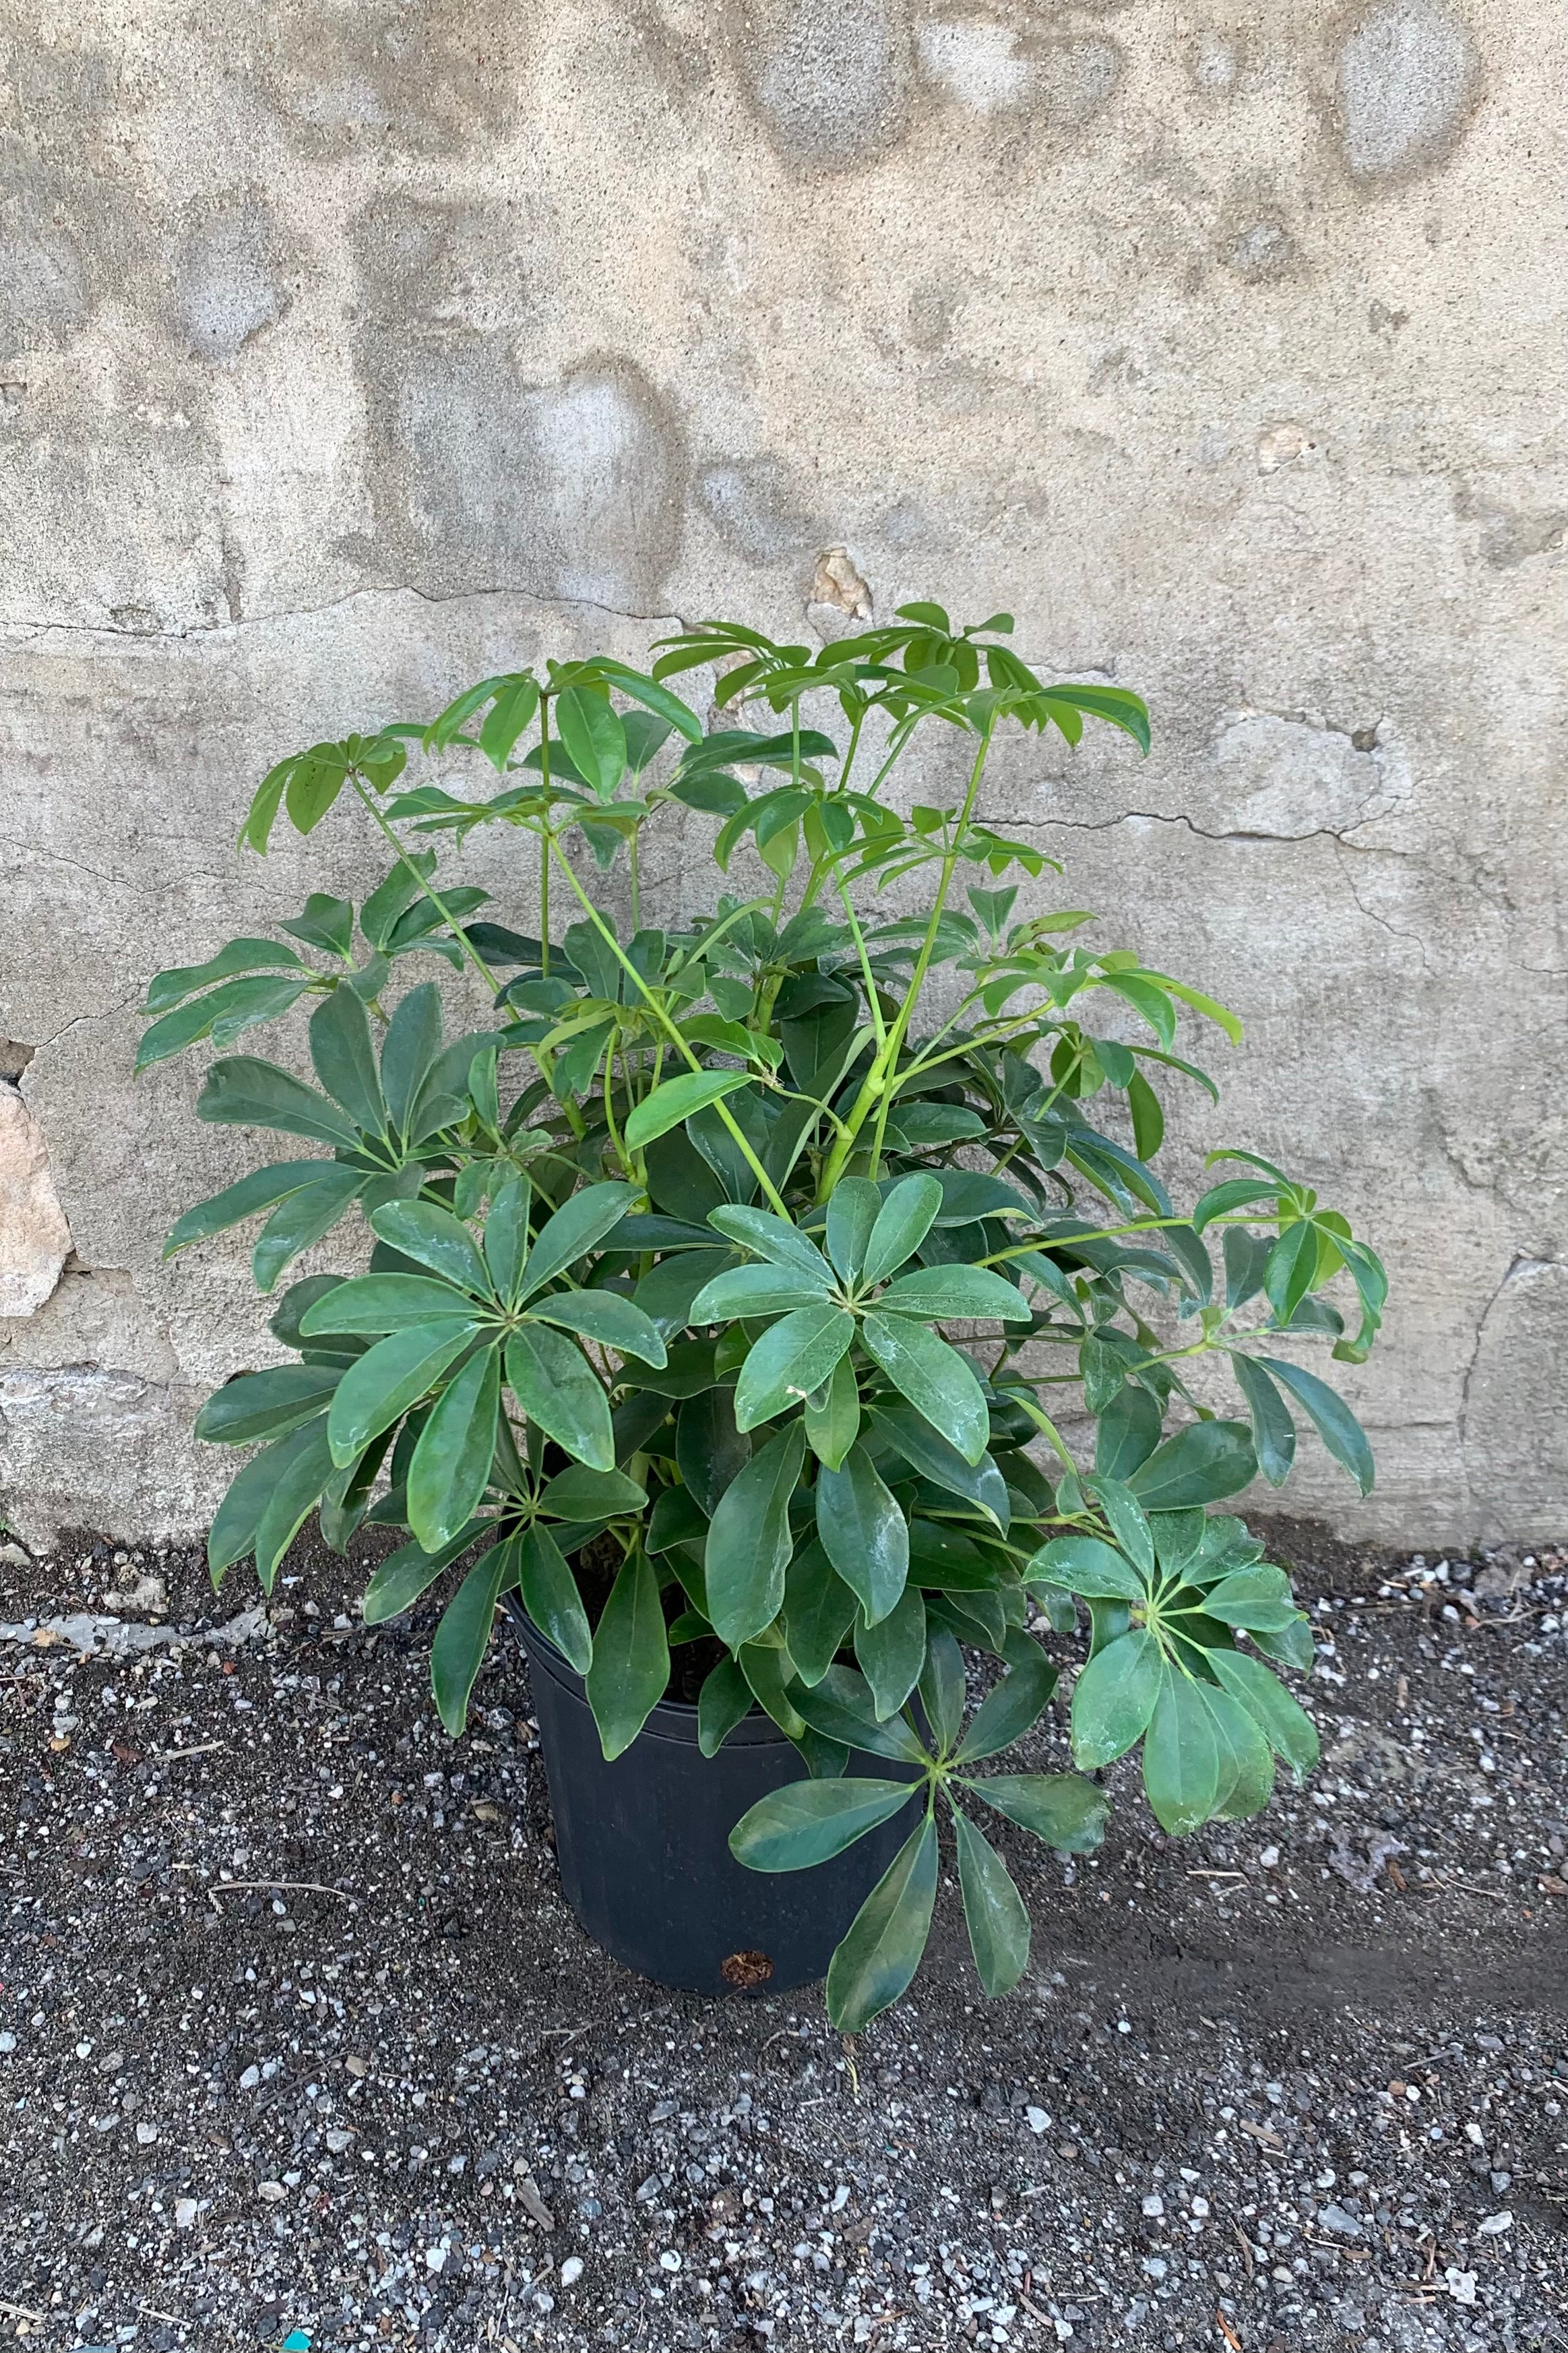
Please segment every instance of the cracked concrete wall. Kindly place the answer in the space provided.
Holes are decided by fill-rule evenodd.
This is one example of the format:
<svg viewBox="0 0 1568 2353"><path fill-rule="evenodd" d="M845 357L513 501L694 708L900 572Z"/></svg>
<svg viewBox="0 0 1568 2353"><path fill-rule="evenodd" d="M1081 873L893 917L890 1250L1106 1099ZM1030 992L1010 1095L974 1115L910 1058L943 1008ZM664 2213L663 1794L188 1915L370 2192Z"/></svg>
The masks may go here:
<svg viewBox="0 0 1568 2353"><path fill-rule="evenodd" d="M1563 256L1555 198L1561 16L1542 0L585 0L508 10L484 0L265 0L239 13L189 0L37 0L0 32L0 749L4 780L0 1121L16 1174L0 1215L0 1496L28 1535L79 1518L137 1537L199 1526L229 1467L185 1435L203 1390L270 1352L239 1247L157 1261L172 1218L246 1165L245 1139L194 1125L195 1067L128 1075L147 976L378 864L353 825L242 861L233 834L249 785L280 751L352 725L427 712L482 670L602 643L637 658L665 619L730 611L777 630L834 629L861 578L879 615L913 595L1018 614L1020 648L1068 675L1114 675L1149 696L1157 748L1012 749L995 771L991 809L1067 862L1066 901L1237 1006L1249 1023L1218 1113L1183 1105L1184 1150L1241 1139L1304 1169L1389 1256L1395 1279L1386 1345L1348 1384L1379 1451L1380 1485L1364 1506L1309 1446L1296 1506L1408 1542L1561 1534L1568 1507L1568 1430L1554 1377L1568 1341L1557 611L1565 513L1554 402ZM678 836L653 858L653 886L683 900L696 863ZM483 843L476 862L521 914L529 894Z"/></svg>

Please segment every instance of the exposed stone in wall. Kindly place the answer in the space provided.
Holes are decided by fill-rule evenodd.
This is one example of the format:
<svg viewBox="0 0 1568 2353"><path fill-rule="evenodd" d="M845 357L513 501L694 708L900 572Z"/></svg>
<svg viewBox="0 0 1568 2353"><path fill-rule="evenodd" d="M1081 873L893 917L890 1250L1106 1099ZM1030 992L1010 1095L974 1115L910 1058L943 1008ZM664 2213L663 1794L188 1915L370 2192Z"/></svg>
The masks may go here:
<svg viewBox="0 0 1568 2353"><path fill-rule="evenodd" d="M51 1175L43 1134L18 1090L0 1081L0 1318L28 1316L53 1293L72 1243Z"/></svg>
<svg viewBox="0 0 1568 2353"><path fill-rule="evenodd" d="M1564 270L1554 184L1563 24L1543 0L1352 0L1274 11L1225 0L1047 7L1032 0L550 0L528 13L489 0L270 0L251 13L54 0L8 26L0 68L0 785L5 811L0 1080L24 1078L66 1229L37 1259L31 1312L0 1317L0 1506L29 1529L90 1517L132 1535L194 1529L231 1468L185 1434L204 1389L273 1353L238 1237L161 1263L174 1217L249 1165L249 1140L193 1122L201 1058L129 1079L147 977L297 909L310 887L363 892L382 851L354 819L243 859L233 837L249 785L286 748L370 722L423 716L485 671L603 646L636 659L673 619L728 612L795 638L935 595L962 615L1012 609L1021 649L1072 677L1111 676L1148 694L1156 744L1012 745L996 760L987 809L1067 864L1025 898L1100 909L1099 931L1215 988L1247 1021L1240 1051L1188 1039L1225 1085L1218 1113L1187 1090L1171 1106L1180 1169L1239 1139L1300 1167L1389 1254L1394 1280L1385 1344L1347 1384L1378 1448L1380 1485L1364 1507L1308 1444L1292 1504L1403 1540L1561 1534L1568 1506L1555 1369L1568 1344L1568 1012L1562 944L1560 571L1567 511L1552 406ZM698 902L710 821L682 815L648 843L644 890L677 914ZM510 840L476 837L468 867L525 925L534 889ZM949 750L933 744L912 792L943 797ZM252 1042L296 1059L287 1022Z"/></svg>

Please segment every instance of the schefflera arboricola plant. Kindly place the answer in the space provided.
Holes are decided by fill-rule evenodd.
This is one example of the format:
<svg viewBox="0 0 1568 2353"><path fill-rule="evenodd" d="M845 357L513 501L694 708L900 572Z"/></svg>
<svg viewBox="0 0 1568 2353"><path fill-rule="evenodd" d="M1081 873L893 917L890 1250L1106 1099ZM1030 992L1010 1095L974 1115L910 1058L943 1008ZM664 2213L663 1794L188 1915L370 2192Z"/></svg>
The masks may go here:
<svg viewBox="0 0 1568 2353"><path fill-rule="evenodd" d="M142 1064L306 1008L314 1086L276 1062L226 1051L209 1069L197 1115L301 1140L178 1221L171 1252L263 1216L253 1267L263 1293L334 1229L362 1271L312 1274L284 1290L270 1326L292 1361L232 1380L201 1410L203 1438L250 1449L211 1531L213 1577L250 1555L265 1588L309 1514L340 1550L363 1521L407 1532L369 1579L367 1621L445 1597L431 1658L436 1705L456 1734L508 1591L584 1677L607 1757L624 1753L670 1685L672 1655L696 1645L700 1746L711 1755L754 1704L775 1719L810 1769L735 1825L733 1852L759 1871L812 1865L905 1809L910 1834L836 1953L827 1986L834 2022L858 2030L908 1986L923 1949L949 1834L979 1976L992 1996L1016 1982L1029 1951L1026 1908L982 1821L995 1814L1074 1852L1100 1842L1109 1801L1093 1775L1140 1746L1147 1799L1169 1833L1259 1810L1281 1760L1300 1777L1318 1754L1312 1725L1275 1671L1310 1668L1313 1643L1285 1576L1225 1503L1257 1478L1283 1482L1305 1422L1365 1493L1373 1474L1363 1432L1335 1390L1297 1360L1303 1342L1359 1363L1376 1334L1387 1286L1378 1258L1310 1188L1260 1155L1229 1149L1202 1198L1178 1209L1155 1169L1171 1085L1216 1092L1177 1040L1187 1018L1238 1039L1233 1014L1127 949L1087 945L1082 910L1017 913L1017 882L1059 868L987 818L986 764L1001 734L1108 724L1147 749L1145 706L1119 687L1046 682L1009 646L1006 615L963 629L927 604L816 651L718 622L663 640L649 674L603 658L485 678L429 723L394 723L282 759L259 786L240 839L261 854L280 818L306 835L344 806L384 839L394 862L363 905L314 893L297 918L153 982ZM719 882L710 913L666 928L641 902L644 838L663 820L691 838L710 818ZM1074 1774L990 1769L1042 1716L1058 1679L1041 1636L1071 1631L1084 1612L1090 1641L1069 1711ZM437 870L481 827L514 836L539 936L479 913L489 894ZM493 1010L485 1027L448 1039L433 960L477 976ZM936 737L944 802L891 805L900 764ZM1237 1409L1218 1411L1188 1384L1200 1358L1229 1368ZM712 729L666 681L704 669L717 675ZM966 1651L999 1662L988 1695L966 1715ZM889 1760L886 1780L845 1772L849 1754Z"/></svg>

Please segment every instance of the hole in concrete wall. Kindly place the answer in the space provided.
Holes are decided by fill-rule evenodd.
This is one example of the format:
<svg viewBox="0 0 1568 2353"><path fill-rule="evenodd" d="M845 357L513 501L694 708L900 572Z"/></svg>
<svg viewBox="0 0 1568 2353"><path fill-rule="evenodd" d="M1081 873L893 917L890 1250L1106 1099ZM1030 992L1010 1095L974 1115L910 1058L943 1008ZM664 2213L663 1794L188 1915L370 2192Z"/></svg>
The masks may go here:
<svg viewBox="0 0 1568 2353"><path fill-rule="evenodd" d="M18 1081L35 1055L36 1048L9 1039L0 1038L0 1079L15 1084Z"/></svg>

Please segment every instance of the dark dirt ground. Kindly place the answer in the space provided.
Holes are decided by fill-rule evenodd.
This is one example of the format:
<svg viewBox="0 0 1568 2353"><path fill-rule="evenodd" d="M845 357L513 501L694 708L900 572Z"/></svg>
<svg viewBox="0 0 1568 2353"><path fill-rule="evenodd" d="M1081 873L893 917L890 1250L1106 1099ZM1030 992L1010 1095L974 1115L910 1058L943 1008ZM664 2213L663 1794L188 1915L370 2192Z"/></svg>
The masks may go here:
<svg viewBox="0 0 1568 2353"><path fill-rule="evenodd" d="M1102 1855L1073 1864L998 1825L1035 1917L1035 1961L1014 1996L988 2007L976 1991L952 1892L912 1995L849 2048L827 2029L817 1991L713 2003L632 1978L587 1943L559 1897L521 1655L498 1639L466 1743L447 1741L429 1707L425 1625L365 1631L353 1612L364 1571L300 1547L264 1619L237 1580L216 1605L198 1560L74 1542L51 1563L0 1562L0 1855L7 1907L0 1942L0 2339L41 2347L639 2348L1210 2347L1245 2353L1560 2348L1568 2342L1568 1581L1562 1554L1487 1566L1377 1561L1285 1531L1321 1642L1309 1697L1324 1737L1323 1770L1256 1821L1167 1842L1117 1768L1118 1806ZM1067 1674L1030 1762L1063 1764Z"/></svg>

